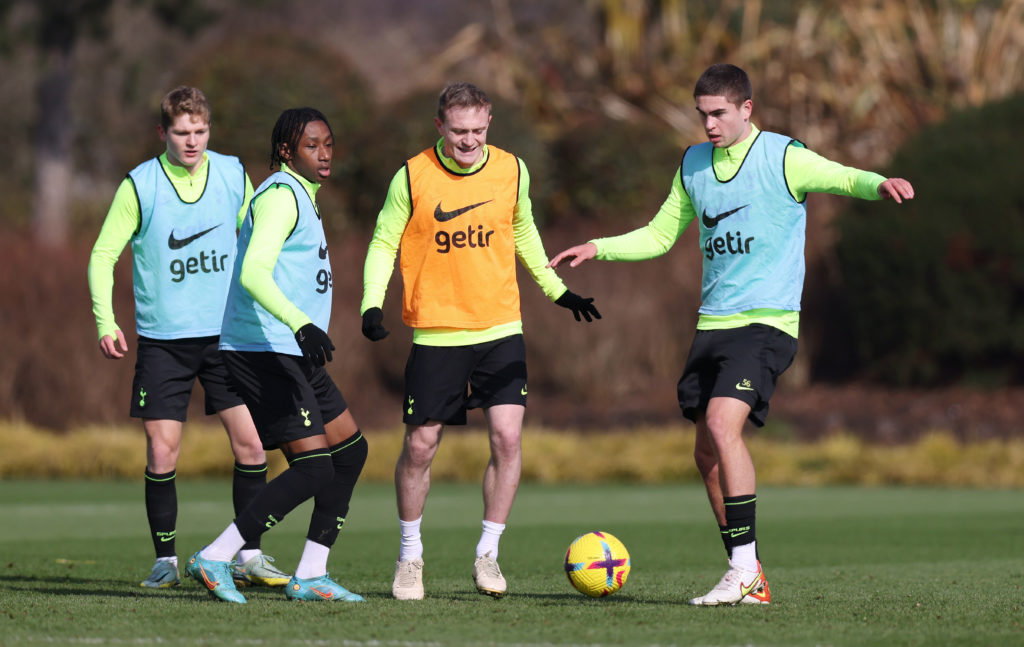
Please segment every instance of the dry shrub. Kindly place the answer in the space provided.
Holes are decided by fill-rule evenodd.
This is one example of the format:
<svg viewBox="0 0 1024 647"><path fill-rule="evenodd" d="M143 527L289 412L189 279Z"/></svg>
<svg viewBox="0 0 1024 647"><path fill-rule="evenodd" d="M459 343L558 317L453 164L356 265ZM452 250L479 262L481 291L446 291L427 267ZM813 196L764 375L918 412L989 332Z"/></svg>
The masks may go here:
<svg viewBox="0 0 1024 647"><path fill-rule="evenodd" d="M145 468L146 447L145 434L140 426L88 426L69 433L54 433L20 422L0 423L0 478L141 479ZM219 426L186 424L183 432L182 447L177 473L180 477L225 477L231 474L234 462L225 433ZM285 462L280 452L273 452L267 456L271 472L277 474L285 468Z"/></svg>
<svg viewBox="0 0 1024 647"><path fill-rule="evenodd" d="M610 91L626 99L604 105L631 104L635 112L653 113L678 132L698 141L704 136L697 115L690 109L693 84L707 65L726 60L749 71L755 86L756 122L789 133L809 143L813 148L858 164L881 165L907 135L955 110L1004 97L1024 88L1024 0L993 2L834 0L794 3L724 0L705 12L704 4L677 0L641 4L629 0L608 0L595 6L605 19L603 48L569 50L573 68L601 67ZM630 115L619 108L615 114Z"/></svg>
<svg viewBox="0 0 1024 647"><path fill-rule="evenodd" d="M688 250L676 258L614 267L596 263L564 275L567 284L578 293L594 297L605 318L592 324L577 323L569 311L551 303L523 270L520 276L531 391L529 414L533 422L551 426L615 425L653 423L677 415L674 387L693 331L693 311L698 291L696 245L686 244ZM136 350L130 250L125 250L116 266L113 298L116 318L128 341L129 354L119 361L106 360L99 351L86 277L91 240L76 241L66 249L49 249L16 232L0 229L0 254L5 260L5 272L0 275L0 301L13 305L0 313L0 418L61 431L102 424L131 424L127 414ZM334 278L334 305L329 333L337 348L329 370L365 431L399 424L405 362L411 345L411 332L400 320L401 277L394 272L384 309L389 338L374 344L362 337L358 310L362 287L362 267L370 232L331 237ZM553 231L544 237L549 251L560 250L578 239L577 232ZM194 386L188 421L199 423L216 421L203 415L201 385ZM670 289L671 297L656 289L637 291L637 284Z"/></svg>
<svg viewBox="0 0 1024 647"><path fill-rule="evenodd" d="M676 429L642 427L624 432L613 433L563 432L547 429L530 430L524 436L523 478L527 480L543 483L573 482L582 483L616 482L653 483L699 481L699 476L691 458L694 434L692 428Z"/></svg>
<svg viewBox="0 0 1024 647"><path fill-rule="evenodd" d="M57 429L65 428L75 422L109 421L102 414L113 406L126 413L131 382L132 359L123 359L118 362L104 360L99 350L95 324L92 315L86 273L89 249L81 244L68 248L53 248L38 244L19 234L0 229L0 254L4 259L5 269L0 275L0 299L5 305L0 316L0 356L3 366L0 376L0 410L6 418L23 419L32 424ZM115 290L115 307L120 325L125 326L126 335L133 330L132 320L130 263L121 262L116 269L115 278L123 289Z"/></svg>
<svg viewBox="0 0 1024 647"><path fill-rule="evenodd" d="M913 444L893 446L870 445L848 434L837 434L813 443L778 442L754 435L750 443L760 484L781 486L870 485L904 485L997 488L1024 488L1024 441L1019 439L961 443L945 432L933 432ZM523 481L539 483L698 483L700 479L691 459L694 431L689 427L650 427L594 433L532 427L525 430L523 440ZM61 436L19 423L4 423L0 425L0 479L25 478L141 479L144 467L145 441L142 430L128 427L87 427ZM480 483L489 455L487 434L480 428L446 433L431 470L434 481ZM222 430L213 425L186 425L177 473L181 478L228 477L234 463ZM361 479L367 482L391 482L404 431L396 429L366 433L371 451ZM272 477L284 469L285 463L279 451L267 455Z"/></svg>
<svg viewBox="0 0 1024 647"><path fill-rule="evenodd" d="M849 434L837 434L813 443L800 444L778 443L756 439L749 444L757 466L759 483L812 486L839 484L874 485L921 485L963 487L1024 488L1024 444L1019 440L991 440L968 443L958 442L949 432L933 431L911 444L889 446L869 444Z"/></svg>
<svg viewBox="0 0 1024 647"><path fill-rule="evenodd" d="M126 248L116 266L113 299L116 321L124 333L130 352L117 361L105 359L99 351L86 274L92 239L76 241L65 248L52 248L31 240L27 235L0 228L0 257L4 258L4 272L0 273L0 302L6 304L0 313L0 418L64 432L94 424L128 424L128 409L137 342L135 329L130 250ZM337 347L335 360L327 368L344 393L361 424L373 426L397 419L398 400L392 405L387 389L393 386L395 370L400 378L408 345L402 342L404 331L397 332L387 345L373 345L361 336L358 306L361 293L362 264L369 235L366 239L353 237L331 242L335 281L335 303L330 334ZM216 420L204 416L202 387L195 384L188 421Z"/></svg>

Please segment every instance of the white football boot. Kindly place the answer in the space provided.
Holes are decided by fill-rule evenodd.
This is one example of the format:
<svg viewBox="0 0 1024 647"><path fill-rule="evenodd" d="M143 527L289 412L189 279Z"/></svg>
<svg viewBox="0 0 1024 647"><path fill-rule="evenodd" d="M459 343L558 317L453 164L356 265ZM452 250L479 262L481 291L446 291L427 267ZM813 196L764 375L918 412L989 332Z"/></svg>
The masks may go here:
<svg viewBox="0 0 1024 647"><path fill-rule="evenodd" d="M735 605L740 603L755 604L770 604L770 592L759 561L758 571L749 571L731 565L719 582L713 589L703 596L694 598L689 601L689 605L704 606ZM751 597L749 603L745 598Z"/></svg>
<svg viewBox="0 0 1024 647"><path fill-rule="evenodd" d="M397 561L392 588L393 598L400 600L421 600L425 597L422 579L424 563L421 558Z"/></svg>
<svg viewBox="0 0 1024 647"><path fill-rule="evenodd" d="M506 581L497 563L489 551L476 559L473 568L473 575L477 589L480 593L499 598L503 596L507 589Z"/></svg>

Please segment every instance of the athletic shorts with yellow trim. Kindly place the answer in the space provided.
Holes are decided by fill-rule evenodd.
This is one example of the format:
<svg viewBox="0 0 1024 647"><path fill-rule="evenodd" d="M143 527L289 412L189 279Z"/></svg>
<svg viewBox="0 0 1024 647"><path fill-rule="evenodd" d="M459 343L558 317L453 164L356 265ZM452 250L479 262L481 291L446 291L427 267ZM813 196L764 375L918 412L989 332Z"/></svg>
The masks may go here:
<svg viewBox="0 0 1024 647"><path fill-rule="evenodd" d="M705 411L711 397L730 397L747 403L751 408L748 419L759 427L764 425L769 409L769 402L779 376L791 365L797 350L797 340L790 335L774 327L762 324L753 324L737 328L709 330L697 330L683 374L677 386L678 400L685 418L696 421L697 411Z"/></svg>
<svg viewBox="0 0 1024 647"><path fill-rule="evenodd" d="M324 367L316 365L304 357L272 352L226 351L222 353L232 381L232 386L238 390L249 409L265 450L275 449L283 443L325 433L324 425L343 413L347 408L347 403Z"/></svg>
<svg viewBox="0 0 1024 647"><path fill-rule="evenodd" d="M405 398L403 402L403 423L414 425L420 425L432 420L449 425L465 425L467 409L486 408L503 404L513 404L525 406L527 398L527 375L524 340L521 333L493 341L463 346L444 347L413 344L405 370Z"/></svg>

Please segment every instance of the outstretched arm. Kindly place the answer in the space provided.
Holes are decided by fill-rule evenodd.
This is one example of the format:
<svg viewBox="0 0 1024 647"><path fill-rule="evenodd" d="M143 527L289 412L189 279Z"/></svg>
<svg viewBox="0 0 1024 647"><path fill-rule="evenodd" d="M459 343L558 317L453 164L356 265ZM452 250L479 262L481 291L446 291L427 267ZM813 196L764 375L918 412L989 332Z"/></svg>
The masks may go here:
<svg viewBox="0 0 1024 647"><path fill-rule="evenodd" d="M576 267L585 261L594 258L609 261L637 261L650 259L665 254L675 243L696 215L694 208L682 185L678 172L673 177L669 194L656 215L646 226L618 236L607 238L599 238L567 249L558 254L549 262L548 267L554 268L569 260L569 267Z"/></svg>
<svg viewBox="0 0 1024 647"><path fill-rule="evenodd" d="M914 197L913 187L907 180L900 178L886 178L876 173L842 165L805 148L802 144L794 143L787 148L785 159L785 171L787 183L794 198L802 201L808 192L827 193L869 200L892 199L898 203Z"/></svg>
<svg viewBox="0 0 1024 647"><path fill-rule="evenodd" d="M877 190L882 199L891 199L900 204L905 200L909 200L914 198L914 190L910 182L902 178L890 178L879 184Z"/></svg>

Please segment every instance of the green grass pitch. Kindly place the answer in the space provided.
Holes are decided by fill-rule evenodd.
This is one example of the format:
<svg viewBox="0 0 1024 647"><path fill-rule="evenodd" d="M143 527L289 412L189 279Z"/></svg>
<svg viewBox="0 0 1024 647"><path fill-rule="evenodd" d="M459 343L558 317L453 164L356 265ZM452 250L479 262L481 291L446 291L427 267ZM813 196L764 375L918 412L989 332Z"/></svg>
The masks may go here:
<svg viewBox="0 0 1024 647"><path fill-rule="evenodd" d="M190 579L174 590L150 591L138 587L152 563L140 482L0 481L0 645L343 645L353 647L604 645L787 645L1024 645L1024 507L1021 492L911 488L760 488L758 495L758 545L775 601L770 607L691 608L684 601L712 587L725 569L724 553L701 488L693 485L523 486L501 545L500 561L509 583L510 593L500 601L476 594L470 574L481 514L479 486L434 484L424 520L426 601L398 602L389 597L397 546L397 526L393 490L389 485L361 484L329 566L333 577L368 598L366 604L288 603L280 590L248 589L245 607L215 602ZM599 529L615 533L630 550L633 568L624 589L608 599L589 599L572 590L561 569L565 549L577 535ZM182 481L178 485L180 503L177 547L181 564L231 520L230 483ZM310 507L306 503L264 537L264 549L291 571L301 551Z"/></svg>

